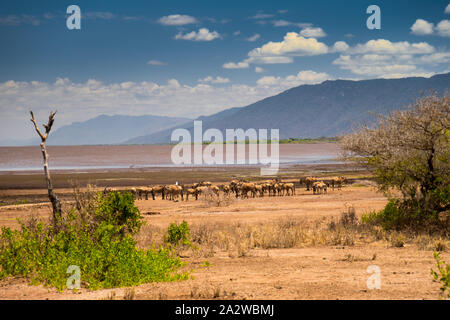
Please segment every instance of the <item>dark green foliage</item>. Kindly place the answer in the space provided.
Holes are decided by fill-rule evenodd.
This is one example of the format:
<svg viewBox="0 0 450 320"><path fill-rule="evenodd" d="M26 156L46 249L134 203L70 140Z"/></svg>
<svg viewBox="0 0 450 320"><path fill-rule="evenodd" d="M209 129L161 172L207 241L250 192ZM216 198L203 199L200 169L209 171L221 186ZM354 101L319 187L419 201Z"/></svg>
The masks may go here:
<svg viewBox="0 0 450 320"><path fill-rule="evenodd" d="M443 233L444 236L448 236L449 228L449 221L448 217L441 218L441 216L436 212L433 214L423 214L420 205L411 200L390 199L383 210L377 212L373 212L363 215L361 220L363 223L375 225L381 225L386 230L399 230L410 227L413 230L419 231L438 232Z"/></svg>

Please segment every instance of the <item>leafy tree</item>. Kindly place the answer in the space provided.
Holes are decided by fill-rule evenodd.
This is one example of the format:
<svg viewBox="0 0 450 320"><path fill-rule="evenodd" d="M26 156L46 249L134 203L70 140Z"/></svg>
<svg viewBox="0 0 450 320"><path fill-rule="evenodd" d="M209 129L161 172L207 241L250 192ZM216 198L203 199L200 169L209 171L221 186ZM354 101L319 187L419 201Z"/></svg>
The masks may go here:
<svg viewBox="0 0 450 320"><path fill-rule="evenodd" d="M388 194L392 189L401 191L402 198L398 205L402 214L414 215L417 220L433 218L437 219L439 214L450 209L449 199L450 191L450 166L449 162L450 142L450 97L447 93L443 97L434 94L419 99L413 104L402 110L391 112L387 116L377 115L378 121L376 127L362 126L350 134L340 137L340 142L345 158L350 158L359 162L374 170L380 189Z"/></svg>

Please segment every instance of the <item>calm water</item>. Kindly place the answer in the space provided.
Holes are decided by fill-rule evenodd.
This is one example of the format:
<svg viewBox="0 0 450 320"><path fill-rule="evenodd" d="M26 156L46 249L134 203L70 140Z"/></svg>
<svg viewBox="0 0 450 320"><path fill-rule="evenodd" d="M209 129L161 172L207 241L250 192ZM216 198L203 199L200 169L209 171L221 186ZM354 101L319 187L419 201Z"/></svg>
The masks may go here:
<svg viewBox="0 0 450 320"><path fill-rule="evenodd" d="M114 169L148 167L180 167L184 165L174 165L171 160L171 151L174 146L166 146L151 145L147 146L48 146L49 164L51 169L71 170L88 169ZM333 143L322 143L318 144L280 144L280 164L295 164L336 163L335 159L338 155L338 146ZM43 161L39 145L31 147L0 147L0 171L18 171L41 170ZM245 160L248 164L248 152Z"/></svg>

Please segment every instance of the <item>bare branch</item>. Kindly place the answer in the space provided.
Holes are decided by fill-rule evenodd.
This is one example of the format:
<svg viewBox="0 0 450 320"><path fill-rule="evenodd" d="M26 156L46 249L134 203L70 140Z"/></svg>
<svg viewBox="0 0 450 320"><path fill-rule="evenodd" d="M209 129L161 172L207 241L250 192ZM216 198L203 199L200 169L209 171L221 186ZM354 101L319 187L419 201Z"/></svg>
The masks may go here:
<svg viewBox="0 0 450 320"><path fill-rule="evenodd" d="M30 120L34 125L36 131L41 138L43 143L46 139L46 136L43 135L40 130L37 124L32 110L30 110L31 118L31 120Z"/></svg>
<svg viewBox="0 0 450 320"><path fill-rule="evenodd" d="M43 143L44 142L45 142L51 130L52 126L54 122L54 118L56 113L56 111L50 113L48 122L47 124L43 124L43 127L46 129L45 134L42 134L42 133L39 128L35 119L34 114L32 110L30 110L31 117L31 121L34 125L36 131L40 137Z"/></svg>

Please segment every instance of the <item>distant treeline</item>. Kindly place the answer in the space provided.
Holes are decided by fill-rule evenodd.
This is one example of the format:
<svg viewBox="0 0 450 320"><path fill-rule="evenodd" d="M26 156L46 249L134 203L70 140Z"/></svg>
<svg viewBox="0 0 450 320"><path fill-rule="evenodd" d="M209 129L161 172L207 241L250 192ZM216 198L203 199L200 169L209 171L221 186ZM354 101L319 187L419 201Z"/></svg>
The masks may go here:
<svg viewBox="0 0 450 320"><path fill-rule="evenodd" d="M324 143L333 143L338 141L338 137L320 137L318 138L297 138L279 139L279 144L303 144ZM244 143L246 144L263 142L265 140L248 140L248 139L244 141L246 142L240 140L240 141L235 140L233 144L240 144ZM215 142L204 141L203 140L202 145L217 144L221 142ZM267 140L267 144L271 144L272 140ZM226 144L228 142L223 140L222 144ZM171 143L170 145L179 144L177 143ZM156 144L159 145L165 145L163 144ZM230 140L228 143L232 143ZM193 144L195 143L191 143L189 144ZM190 143L185 143L188 144Z"/></svg>

